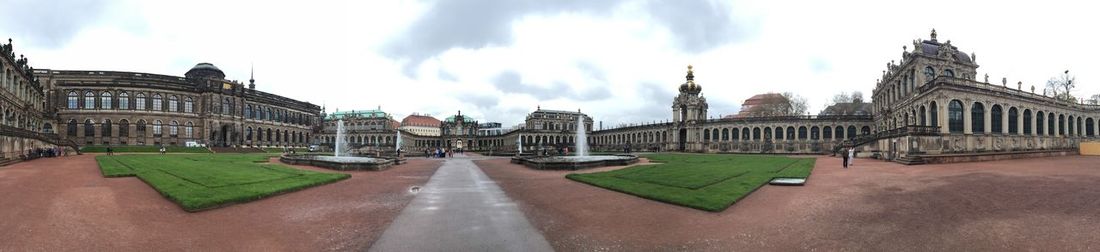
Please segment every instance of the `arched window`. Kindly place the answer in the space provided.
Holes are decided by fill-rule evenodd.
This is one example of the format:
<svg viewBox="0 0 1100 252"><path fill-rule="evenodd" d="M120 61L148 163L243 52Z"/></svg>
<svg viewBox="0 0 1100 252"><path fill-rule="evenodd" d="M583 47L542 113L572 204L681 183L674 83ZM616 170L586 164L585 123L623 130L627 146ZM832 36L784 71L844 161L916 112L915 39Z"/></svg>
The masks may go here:
<svg viewBox="0 0 1100 252"><path fill-rule="evenodd" d="M249 104L245 106L244 117L247 118L252 118L252 106L253 105Z"/></svg>
<svg viewBox="0 0 1100 252"><path fill-rule="evenodd" d="M935 76L935 69L929 66L924 69L924 74L926 78L926 81L931 81Z"/></svg>
<svg viewBox="0 0 1100 252"><path fill-rule="evenodd" d="M102 92L101 95L101 100L100 107L103 109L112 109L112 94L109 92Z"/></svg>
<svg viewBox="0 0 1100 252"><path fill-rule="evenodd" d="M944 76L951 77L955 77L955 73L951 70L950 69L946 69L945 71L944 69Z"/></svg>
<svg viewBox="0 0 1100 252"><path fill-rule="evenodd" d="M929 106L929 114L928 112L930 119L930 125L933 126L939 127L938 120L938 111L936 102L931 102Z"/></svg>
<svg viewBox="0 0 1100 252"><path fill-rule="evenodd" d="M178 122L176 121L171 121L169 125L169 130L170 134L168 134L172 137L177 137L178 135Z"/></svg>
<svg viewBox="0 0 1100 252"><path fill-rule="evenodd" d="M711 131L708 129L704 129L704 141L710 141L711 139L710 140Z"/></svg>
<svg viewBox="0 0 1100 252"><path fill-rule="evenodd" d="M1051 112L1047 114L1047 119L1048 125L1047 124L1048 131L1047 129L1048 135L1054 136L1056 132L1055 125L1055 114Z"/></svg>
<svg viewBox="0 0 1100 252"><path fill-rule="evenodd" d="M152 106L151 110L158 111L163 111L164 109L162 105L162 96L159 94L155 94L152 99Z"/></svg>
<svg viewBox="0 0 1100 252"><path fill-rule="evenodd" d="M142 93L138 93L135 97L135 109L140 110L147 110L146 103L146 99L144 94Z"/></svg>
<svg viewBox="0 0 1100 252"><path fill-rule="evenodd" d="M832 139L833 137L833 131L832 127L828 126L822 127L823 139Z"/></svg>
<svg viewBox="0 0 1100 252"><path fill-rule="evenodd" d="M774 135L773 132L773 128L769 127L765 127L764 130L764 139L773 139Z"/></svg>
<svg viewBox="0 0 1100 252"><path fill-rule="evenodd" d="M805 140L807 137L807 128L804 126L800 126L798 129L798 139L801 140Z"/></svg>
<svg viewBox="0 0 1100 252"><path fill-rule="evenodd" d="M79 100L78 93L74 91L72 91L68 93L68 106L66 106L70 109L78 109L79 104L78 103Z"/></svg>
<svg viewBox="0 0 1100 252"><path fill-rule="evenodd" d="M985 115L984 107L982 103L977 102L972 105L971 112L971 129L972 133L983 133L985 128L984 127L984 113Z"/></svg>
<svg viewBox="0 0 1100 252"><path fill-rule="evenodd" d="M732 128L731 131L732 140L741 140L741 137L739 128Z"/></svg>
<svg viewBox="0 0 1100 252"><path fill-rule="evenodd" d="M752 133L752 139L755 140L760 140L761 138L761 133L760 128L753 128Z"/></svg>
<svg viewBox="0 0 1100 252"><path fill-rule="evenodd" d="M834 134L836 139L844 139L844 127L842 126L838 126L833 130L835 130L835 134Z"/></svg>
<svg viewBox="0 0 1100 252"><path fill-rule="evenodd" d="M194 111L194 106L193 99L190 97L185 97L184 100L184 112L187 113L193 113Z"/></svg>
<svg viewBox="0 0 1100 252"><path fill-rule="evenodd" d="M111 131L112 133L112 124L111 120L107 119L105 119L101 126L101 136L104 137L110 137L112 136Z"/></svg>
<svg viewBox="0 0 1100 252"><path fill-rule="evenodd" d="M128 120L124 119L123 119L118 122L119 133L119 137L121 137L121 140L125 142L126 138L130 137L129 132L129 124Z"/></svg>
<svg viewBox="0 0 1100 252"><path fill-rule="evenodd" d="M78 127L77 122L75 119L71 119L68 123L66 132L67 136L74 137L76 137L78 131Z"/></svg>
<svg viewBox="0 0 1100 252"><path fill-rule="evenodd" d="M253 128L251 127L247 127L246 132L246 140L253 141Z"/></svg>
<svg viewBox="0 0 1100 252"><path fill-rule="evenodd" d="M118 101L119 105L118 108L122 110L128 110L129 108L129 95L130 94L123 92L118 95Z"/></svg>
<svg viewBox="0 0 1100 252"><path fill-rule="evenodd" d="M1018 121L1019 117L1017 108L1013 107L1012 106L1009 110L1008 117L1008 128L1009 134L1019 134L1019 125Z"/></svg>
<svg viewBox="0 0 1100 252"><path fill-rule="evenodd" d="M850 139L854 139L856 136L856 127L854 126L848 126L846 136Z"/></svg>
<svg viewBox="0 0 1100 252"><path fill-rule="evenodd" d="M724 141L728 141L729 139L729 128L723 128L722 131L722 135L721 140Z"/></svg>
<svg viewBox="0 0 1100 252"><path fill-rule="evenodd" d="M136 130L137 136L139 139L146 136L146 121L140 118L136 125Z"/></svg>
<svg viewBox="0 0 1100 252"><path fill-rule="evenodd" d="M184 134L188 139L193 138L195 138L195 123L187 122L187 124L185 128L184 129Z"/></svg>
<svg viewBox="0 0 1100 252"><path fill-rule="evenodd" d="M1003 118L1002 113L1002 109L1000 105L993 105L990 112L991 118L991 133L998 134L1002 133L1003 128L1002 121Z"/></svg>
<svg viewBox="0 0 1100 252"><path fill-rule="evenodd" d="M170 95L168 98L168 104L167 104L169 113L170 112L178 112L179 110L179 100L177 96L175 95Z"/></svg>
<svg viewBox="0 0 1100 252"><path fill-rule="evenodd" d="M84 99L85 99L84 109L94 109L96 108L95 103L95 99L96 97L94 93L90 91L86 92L85 95Z"/></svg>
<svg viewBox="0 0 1100 252"><path fill-rule="evenodd" d="M162 135L162 121L160 120L155 120L153 124L153 133L155 137L161 137Z"/></svg>
<svg viewBox="0 0 1100 252"><path fill-rule="evenodd" d="M1023 121L1023 126L1022 124L1023 129L1022 133L1025 135L1029 135L1032 134L1032 123L1033 123L1031 110L1030 112L1029 108L1024 110Z"/></svg>
<svg viewBox="0 0 1100 252"><path fill-rule="evenodd" d="M1036 135L1043 136L1041 135L1046 135L1046 126L1045 113L1039 110L1036 114Z"/></svg>
<svg viewBox="0 0 1100 252"><path fill-rule="evenodd" d="M1065 115L1058 115L1058 135L1065 135L1066 131ZM1051 116L1052 118L1054 117L1052 116Z"/></svg>
<svg viewBox="0 0 1100 252"><path fill-rule="evenodd" d="M95 131L94 127L94 123L90 119L86 119L84 123L84 136L87 137L94 137Z"/></svg>
<svg viewBox="0 0 1100 252"><path fill-rule="evenodd" d="M869 135L871 132L871 130L869 126L863 126L861 129L861 134L864 135Z"/></svg>
<svg viewBox="0 0 1100 252"><path fill-rule="evenodd" d="M964 128L964 115L962 102L958 100L953 100L949 102L948 113L949 111L948 118L949 122L948 124L950 132L955 133L959 133L963 132Z"/></svg>
<svg viewBox="0 0 1100 252"><path fill-rule="evenodd" d="M810 129L810 137L812 140L816 140L820 139L820 128L819 128L816 126L815 126Z"/></svg>
<svg viewBox="0 0 1100 252"><path fill-rule="evenodd" d="M1089 118L1085 120L1085 131L1086 129L1085 135L1089 137L1091 137L1095 136L1096 132L1096 127L1093 118Z"/></svg>

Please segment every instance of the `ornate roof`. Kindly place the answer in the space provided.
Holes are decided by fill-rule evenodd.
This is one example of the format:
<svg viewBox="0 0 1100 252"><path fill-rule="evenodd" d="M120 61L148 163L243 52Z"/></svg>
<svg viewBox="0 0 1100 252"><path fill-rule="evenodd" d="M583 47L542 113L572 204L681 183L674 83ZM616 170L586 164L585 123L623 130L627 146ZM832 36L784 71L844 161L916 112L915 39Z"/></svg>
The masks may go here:
<svg viewBox="0 0 1100 252"><path fill-rule="evenodd" d="M204 62L203 63L199 63L185 73L185 77L190 78L207 78L224 79L225 77L224 72L212 64Z"/></svg>
<svg viewBox="0 0 1100 252"><path fill-rule="evenodd" d="M686 82L680 85L679 91L682 93L687 93L695 95L699 94L701 91L701 86L695 83L693 79L694 79L693 70L691 65L688 65L688 69L686 77Z"/></svg>

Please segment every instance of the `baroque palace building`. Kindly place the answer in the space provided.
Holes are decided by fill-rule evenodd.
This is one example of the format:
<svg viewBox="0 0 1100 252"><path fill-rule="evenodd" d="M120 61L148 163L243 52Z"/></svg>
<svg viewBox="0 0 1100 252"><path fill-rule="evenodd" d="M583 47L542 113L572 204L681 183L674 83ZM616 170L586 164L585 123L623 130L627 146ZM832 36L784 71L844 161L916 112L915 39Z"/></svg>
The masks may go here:
<svg viewBox="0 0 1100 252"><path fill-rule="evenodd" d="M1077 151L1079 141L1095 140L1100 133L1100 106L1058 100L1023 88L1022 82L1011 88L1005 79L1000 85L978 80L976 56L961 51L949 41L940 42L934 30L928 40L914 40L912 47L904 46L900 62L889 62L873 91L871 103L848 103L831 106L815 116L771 116L739 115L709 120L707 99L701 95L702 85L695 82L693 69L689 66L685 82L679 85L679 94L671 99L671 121L597 130L591 128L591 118L581 113L537 109L528 116L524 126L495 135L478 135L467 132L478 123L457 115L444 123L444 136L428 136L403 131L402 149L414 151L440 147L507 152L521 149L528 151L549 146L572 146L576 131L571 128L579 117L584 119L590 149L601 151L670 151L726 153L826 154L853 147L860 155L907 163L970 161L1071 154ZM384 135L396 135L394 130Z"/></svg>
<svg viewBox="0 0 1100 252"><path fill-rule="evenodd" d="M10 38L7 44L0 44L0 100L0 145L0 164L25 157L31 150L61 146L74 147L72 143L59 138L53 129L54 121L49 112L46 95L47 90L39 80L35 78L35 70L29 64L29 60L22 55L17 58Z"/></svg>
<svg viewBox="0 0 1100 252"><path fill-rule="evenodd" d="M320 124L320 106L256 90L254 78L247 84L229 80L221 70L209 63L199 63L181 77L146 73L109 71L65 70L36 70L35 75L49 91L49 106L56 116L56 130L62 139L72 140L81 145L183 145L189 143L206 144L212 147L232 147L237 148L306 146Z"/></svg>

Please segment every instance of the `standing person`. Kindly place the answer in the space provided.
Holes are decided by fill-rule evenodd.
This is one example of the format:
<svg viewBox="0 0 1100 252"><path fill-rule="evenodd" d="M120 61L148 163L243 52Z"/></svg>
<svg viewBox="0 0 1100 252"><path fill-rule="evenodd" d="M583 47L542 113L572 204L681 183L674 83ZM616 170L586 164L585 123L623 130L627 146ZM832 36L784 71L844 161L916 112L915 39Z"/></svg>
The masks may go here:
<svg viewBox="0 0 1100 252"><path fill-rule="evenodd" d="M854 164L854 147L853 147L848 150L847 160L847 165L850 166Z"/></svg>
<svg viewBox="0 0 1100 252"><path fill-rule="evenodd" d="M166 151L165 147L162 146L159 150L162 155L166 153Z"/></svg>
<svg viewBox="0 0 1100 252"><path fill-rule="evenodd" d="M847 169L848 167L849 160L849 156L842 153L840 156L842 157L843 163L843 168Z"/></svg>
<svg viewBox="0 0 1100 252"><path fill-rule="evenodd" d="M113 148L111 146L107 146L107 155L113 155Z"/></svg>

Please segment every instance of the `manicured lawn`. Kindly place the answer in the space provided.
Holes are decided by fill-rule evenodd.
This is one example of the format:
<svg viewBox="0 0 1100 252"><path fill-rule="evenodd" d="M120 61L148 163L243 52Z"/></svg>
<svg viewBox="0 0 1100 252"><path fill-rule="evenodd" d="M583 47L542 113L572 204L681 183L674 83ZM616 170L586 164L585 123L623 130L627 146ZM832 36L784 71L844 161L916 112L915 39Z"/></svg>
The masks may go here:
<svg viewBox="0 0 1100 252"><path fill-rule="evenodd" d="M112 146L115 153L154 153L159 152L160 146ZM208 149L200 147L167 146L166 147L166 152L171 153L211 153ZM106 146L83 146L80 151L87 153L107 153Z"/></svg>
<svg viewBox="0 0 1100 252"><path fill-rule="evenodd" d="M793 158L777 156L684 154L652 154L643 156L660 165L642 165L629 168L597 173L566 175L569 179L649 199L709 211L722 211L734 203L774 178L807 178L814 166L815 158Z"/></svg>
<svg viewBox="0 0 1100 252"><path fill-rule="evenodd" d="M262 148L265 152L274 153L282 153L286 149L278 147L265 147L267 148ZM309 152L307 148L289 148L289 150L293 150L297 153L305 153Z"/></svg>
<svg viewBox="0 0 1100 252"><path fill-rule="evenodd" d="M348 178L351 175L336 173L324 173L297 169L279 164L266 163L271 154L199 154L177 155L129 155L97 156L96 158L104 177L119 177L136 176L151 186L167 198L177 203L187 211L192 212L210 209L230 204L247 202L278 194L334 182Z"/></svg>

